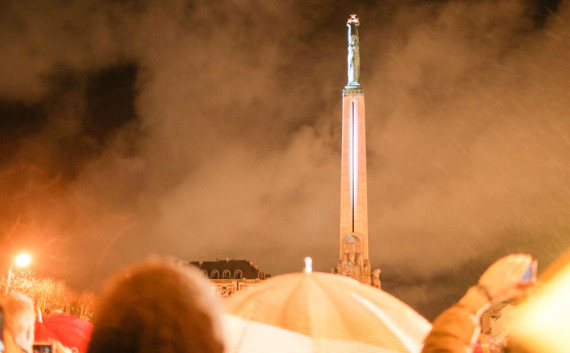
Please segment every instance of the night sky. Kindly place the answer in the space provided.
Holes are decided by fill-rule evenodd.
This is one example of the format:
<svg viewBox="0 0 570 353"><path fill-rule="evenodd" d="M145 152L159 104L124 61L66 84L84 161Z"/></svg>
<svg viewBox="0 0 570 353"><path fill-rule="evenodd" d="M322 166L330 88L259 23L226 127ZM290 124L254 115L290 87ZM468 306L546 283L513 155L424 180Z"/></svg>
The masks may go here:
<svg viewBox="0 0 570 353"><path fill-rule="evenodd" d="M65 280L72 288L98 291L107 277L124 266L153 254L177 257L187 261L230 257L251 260L272 275L302 270L304 256L312 256L315 270L329 272L338 260L340 183L341 99L346 80L347 17L356 12L360 19L361 83L365 93L368 154L369 243L372 268L382 268L382 287L430 319L457 300L492 261L511 252L527 252L538 258L540 272L570 246L570 3L566 1L507 0L485 1L335 1L199 0L195 1L3 0L0 10L0 254L6 269L15 253L25 249L34 255L33 269L39 274Z"/></svg>

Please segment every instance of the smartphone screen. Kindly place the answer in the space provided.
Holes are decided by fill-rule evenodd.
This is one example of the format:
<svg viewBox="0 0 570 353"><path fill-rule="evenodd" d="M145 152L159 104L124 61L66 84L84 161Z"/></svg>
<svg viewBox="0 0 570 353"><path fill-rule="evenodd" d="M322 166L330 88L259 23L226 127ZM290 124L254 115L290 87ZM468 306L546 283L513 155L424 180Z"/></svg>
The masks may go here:
<svg viewBox="0 0 570 353"><path fill-rule="evenodd" d="M531 284L535 282L536 281L537 265L537 260L533 260L531 264L527 269L520 281L520 284L525 285Z"/></svg>
<svg viewBox="0 0 570 353"><path fill-rule="evenodd" d="M51 344L34 344L33 347L33 353L53 353L53 345Z"/></svg>

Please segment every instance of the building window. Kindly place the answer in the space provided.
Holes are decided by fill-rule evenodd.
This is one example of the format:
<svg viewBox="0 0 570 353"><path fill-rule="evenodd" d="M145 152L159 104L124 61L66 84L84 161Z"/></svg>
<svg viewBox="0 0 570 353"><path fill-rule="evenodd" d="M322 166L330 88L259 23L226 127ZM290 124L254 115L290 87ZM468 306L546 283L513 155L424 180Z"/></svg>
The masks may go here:
<svg viewBox="0 0 570 353"><path fill-rule="evenodd" d="M260 271L259 270L258 277L263 280L264 278L265 280L265 277L264 272Z"/></svg>
<svg viewBox="0 0 570 353"><path fill-rule="evenodd" d="M231 277L231 272L228 270L224 270L223 273L223 279L230 279Z"/></svg>
<svg viewBox="0 0 570 353"><path fill-rule="evenodd" d="M243 275L241 270L236 270L234 273L234 278L237 279L242 279Z"/></svg>
<svg viewBox="0 0 570 353"><path fill-rule="evenodd" d="M206 270L202 270L203 274L207 277L208 277L208 274Z"/></svg>
<svg viewBox="0 0 570 353"><path fill-rule="evenodd" d="M217 270L213 270L211 273L211 274L210 278L213 279L219 279L219 271Z"/></svg>

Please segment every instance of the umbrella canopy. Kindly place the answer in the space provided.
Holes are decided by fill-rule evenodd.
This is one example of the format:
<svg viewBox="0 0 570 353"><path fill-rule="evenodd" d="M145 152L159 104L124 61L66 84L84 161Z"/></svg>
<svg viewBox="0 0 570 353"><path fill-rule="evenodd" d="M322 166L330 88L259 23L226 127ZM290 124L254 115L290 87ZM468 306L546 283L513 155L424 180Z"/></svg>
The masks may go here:
<svg viewBox="0 0 570 353"><path fill-rule="evenodd" d="M385 292L343 276L324 273L297 273L272 277L257 287L239 292L224 301L224 306L228 314L225 318L229 352L345 352L349 351L394 353L399 352L420 352L425 337L431 329L430 323L404 303Z"/></svg>
<svg viewBox="0 0 570 353"><path fill-rule="evenodd" d="M54 340L61 342L65 346L71 348L76 348L79 353L85 352L90 338L93 325L89 322L78 318L72 315L60 314L54 314L43 319L39 317L35 325L35 342L48 342Z"/></svg>

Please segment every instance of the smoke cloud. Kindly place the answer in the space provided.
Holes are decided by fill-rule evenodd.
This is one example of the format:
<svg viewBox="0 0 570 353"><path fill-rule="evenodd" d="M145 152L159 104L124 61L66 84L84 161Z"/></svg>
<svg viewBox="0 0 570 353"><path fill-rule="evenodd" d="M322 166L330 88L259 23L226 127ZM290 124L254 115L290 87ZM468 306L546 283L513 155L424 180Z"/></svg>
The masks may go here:
<svg viewBox="0 0 570 353"><path fill-rule="evenodd" d="M365 91L367 121L370 252L372 266L382 268L383 287L430 318L455 300L496 258L511 252L532 252L543 269L570 245L570 96L570 10L567 2L492 1L460 2L338 2L340 10L324 1L308 5L303 2L228 1L223 3L204 1L86 1L8 2L0 11L0 142L3 153L0 157L0 226L4 259L24 247L34 253L39 272L66 279L72 286L97 290L105 278L121 266L154 253L189 260L231 257L252 260L271 275L302 270L304 256L312 256L316 270L328 271L337 264L339 232L341 91L346 81L346 18L353 11L361 18L361 82Z"/></svg>

